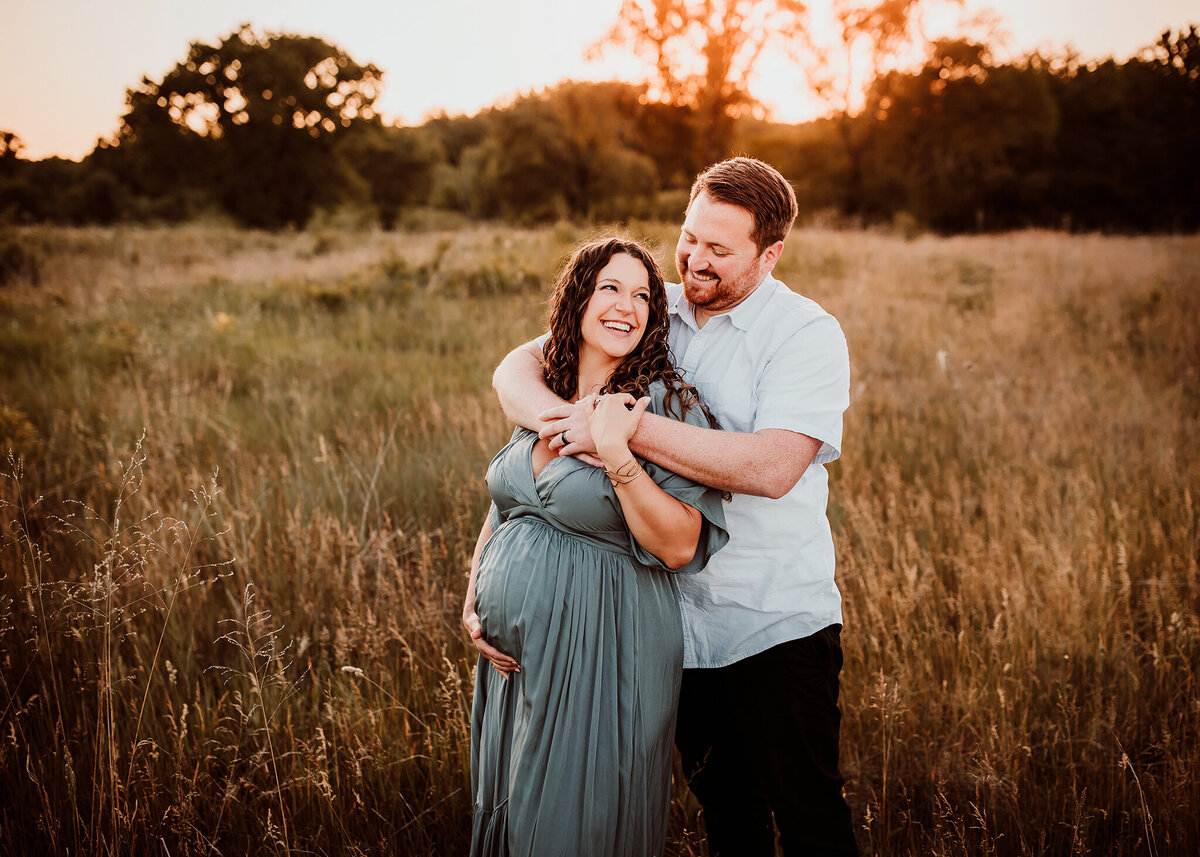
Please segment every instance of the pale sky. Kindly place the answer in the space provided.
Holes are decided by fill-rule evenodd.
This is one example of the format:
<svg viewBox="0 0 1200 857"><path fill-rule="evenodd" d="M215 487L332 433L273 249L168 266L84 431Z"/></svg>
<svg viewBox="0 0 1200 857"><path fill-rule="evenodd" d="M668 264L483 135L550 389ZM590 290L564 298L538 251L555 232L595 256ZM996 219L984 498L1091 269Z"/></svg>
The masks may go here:
<svg viewBox="0 0 1200 857"><path fill-rule="evenodd" d="M16 132L25 145L23 157L35 159L55 154L77 159L89 153L99 138L113 135L125 110L125 92L146 76L156 81L183 59L191 41L215 42L247 21L259 31L322 36L361 63L373 63L384 71L384 93L376 105L387 121L416 125L436 111L473 114L486 106L566 80L638 80L646 67L615 51L599 62L586 62L583 54L614 22L621 0L400 0L348 3L306 0L100 0L0 0L0 130ZM1084 58L1127 58L1156 40L1165 29L1179 30L1200 20L1195 0L966 0L967 10L994 9L1009 38L997 53L1002 59L1034 49L1060 56L1068 45ZM815 115L799 74L783 60L766 58L751 88L780 121L803 121ZM818 17L827 0L811 0L810 6Z"/></svg>

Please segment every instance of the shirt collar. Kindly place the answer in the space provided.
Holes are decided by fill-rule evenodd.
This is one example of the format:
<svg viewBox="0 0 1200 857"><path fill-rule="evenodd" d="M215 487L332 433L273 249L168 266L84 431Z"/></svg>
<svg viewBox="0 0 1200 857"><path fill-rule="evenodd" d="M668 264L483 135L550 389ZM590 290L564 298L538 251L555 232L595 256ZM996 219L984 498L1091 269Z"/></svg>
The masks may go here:
<svg viewBox="0 0 1200 857"><path fill-rule="evenodd" d="M723 316L728 317L731 323L740 330L747 331L767 307L771 296L776 290L778 283L770 272L749 296L727 313L723 313L710 318L709 323ZM692 329L698 331L699 327L695 319L693 306L686 298L681 286L678 293L668 310L676 314Z"/></svg>

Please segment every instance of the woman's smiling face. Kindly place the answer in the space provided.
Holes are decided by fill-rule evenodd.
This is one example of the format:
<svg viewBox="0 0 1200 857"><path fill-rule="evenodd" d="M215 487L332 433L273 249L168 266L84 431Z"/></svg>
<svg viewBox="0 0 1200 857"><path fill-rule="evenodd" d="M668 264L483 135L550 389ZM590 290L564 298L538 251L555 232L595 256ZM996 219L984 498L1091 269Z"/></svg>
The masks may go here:
<svg viewBox="0 0 1200 857"><path fill-rule="evenodd" d="M634 350L644 334L649 314L650 292L648 272L642 262L625 253L618 253L598 272L592 294L584 311L581 323L581 352L590 349L616 363Z"/></svg>

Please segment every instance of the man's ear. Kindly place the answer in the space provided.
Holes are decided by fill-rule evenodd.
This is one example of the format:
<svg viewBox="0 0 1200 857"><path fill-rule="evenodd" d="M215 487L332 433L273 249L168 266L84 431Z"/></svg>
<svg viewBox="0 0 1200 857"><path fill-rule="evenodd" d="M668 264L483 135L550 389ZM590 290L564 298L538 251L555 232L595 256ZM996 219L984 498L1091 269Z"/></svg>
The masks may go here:
<svg viewBox="0 0 1200 857"><path fill-rule="evenodd" d="M770 272L777 262L782 252L784 245L784 241L780 240L765 248L761 255L762 263L764 267L764 272Z"/></svg>

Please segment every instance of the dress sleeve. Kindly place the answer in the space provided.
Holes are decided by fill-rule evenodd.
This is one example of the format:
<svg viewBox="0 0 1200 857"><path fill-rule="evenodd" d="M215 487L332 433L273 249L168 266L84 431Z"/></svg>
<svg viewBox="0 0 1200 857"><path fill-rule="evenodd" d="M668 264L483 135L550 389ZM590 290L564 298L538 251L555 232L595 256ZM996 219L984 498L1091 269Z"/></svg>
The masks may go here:
<svg viewBox="0 0 1200 857"><path fill-rule="evenodd" d="M490 505L487 518L494 534L504 522L506 518L500 511L494 500Z"/></svg>
<svg viewBox="0 0 1200 857"><path fill-rule="evenodd" d="M683 574L694 574L700 572L712 556L728 542L729 538L726 526L722 495L719 491L699 484L651 462L638 458L639 462L645 471L665 492L699 511L702 518L699 540L694 557L688 564L676 569L669 569L656 557L646 550L630 535L633 554L642 564ZM679 419L681 406L677 397L669 410L664 406L665 388L660 382L650 388L651 404L647 410L652 413ZM708 427L708 422L699 409L693 408L681 419L691 424Z"/></svg>

